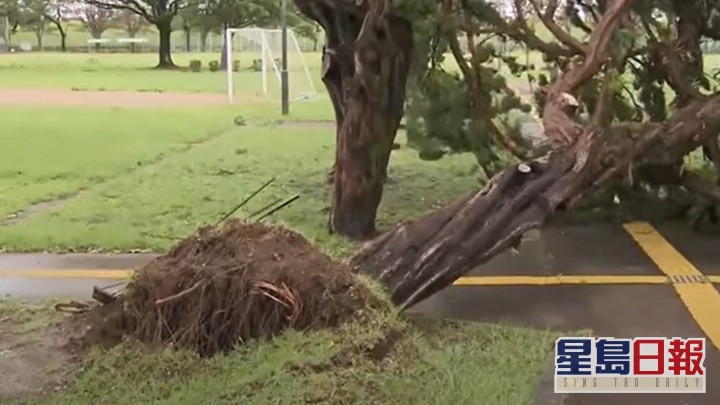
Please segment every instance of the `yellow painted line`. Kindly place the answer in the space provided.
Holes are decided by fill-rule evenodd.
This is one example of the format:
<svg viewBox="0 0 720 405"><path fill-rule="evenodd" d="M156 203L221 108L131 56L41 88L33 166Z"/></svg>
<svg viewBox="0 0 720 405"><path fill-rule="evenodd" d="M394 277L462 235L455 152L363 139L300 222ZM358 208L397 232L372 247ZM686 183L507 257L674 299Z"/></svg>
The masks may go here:
<svg viewBox="0 0 720 405"><path fill-rule="evenodd" d="M536 286L551 285L616 284L667 284L671 282L667 276L639 275L559 275L557 276L491 276L469 277L462 277L455 281L454 286L489 286L512 285L532 285Z"/></svg>
<svg viewBox="0 0 720 405"><path fill-rule="evenodd" d="M682 275L687 276L697 276L703 274L684 257L656 230L649 223L639 222L624 225L625 229L645 252L652 261L668 276ZM720 349L720 317L718 313L720 309L720 293L710 284L672 284L678 295L695 320L716 348Z"/></svg>
<svg viewBox="0 0 720 405"><path fill-rule="evenodd" d="M712 283L720 283L720 275L711 275L707 276L708 280Z"/></svg>
<svg viewBox="0 0 720 405"><path fill-rule="evenodd" d="M114 279L128 279L133 271L129 270L87 269L27 269L25 270L0 270L0 278L91 278Z"/></svg>

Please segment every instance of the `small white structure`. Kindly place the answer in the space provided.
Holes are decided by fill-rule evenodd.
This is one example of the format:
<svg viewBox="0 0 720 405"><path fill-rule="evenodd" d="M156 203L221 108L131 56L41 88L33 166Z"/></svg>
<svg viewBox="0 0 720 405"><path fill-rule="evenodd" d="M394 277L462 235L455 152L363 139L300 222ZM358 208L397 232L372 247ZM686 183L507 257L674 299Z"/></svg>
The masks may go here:
<svg viewBox="0 0 720 405"><path fill-rule="evenodd" d="M148 39L146 38L119 38L115 41L119 44L123 46L127 45L128 46L133 50L135 45L143 45L148 43Z"/></svg>
<svg viewBox="0 0 720 405"><path fill-rule="evenodd" d="M88 46L88 52L92 52L93 48L100 47L101 45L110 43L112 41L109 39L96 38L92 38L87 40Z"/></svg>
<svg viewBox="0 0 720 405"><path fill-rule="evenodd" d="M259 57L262 92L266 97L269 93L269 84L268 73L274 73L279 88L281 80L281 64L280 59L282 55L281 42L282 31L278 29L271 29L249 28L237 29L229 28L225 32L227 67L226 73L228 102L232 103L234 99L235 87L233 65L234 55L236 51L253 53ZM317 94L313 81L293 30L287 29L288 57L288 70L290 94L291 101L309 98Z"/></svg>

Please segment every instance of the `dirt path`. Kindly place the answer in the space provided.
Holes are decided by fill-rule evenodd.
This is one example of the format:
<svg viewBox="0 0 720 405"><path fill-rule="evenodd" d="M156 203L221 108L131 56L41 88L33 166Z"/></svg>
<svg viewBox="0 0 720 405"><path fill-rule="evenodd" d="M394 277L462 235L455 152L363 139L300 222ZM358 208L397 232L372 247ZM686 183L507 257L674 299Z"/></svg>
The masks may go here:
<svg viewBox="0 0 720 405"><path fill-rule="evenodd" d="M172 107L209 106L227 105L226 95L209 93L151 92L116 91L76 91L60 89L1 88L0 93L0 106L79 106L112 107L157 108Z"/></svg>

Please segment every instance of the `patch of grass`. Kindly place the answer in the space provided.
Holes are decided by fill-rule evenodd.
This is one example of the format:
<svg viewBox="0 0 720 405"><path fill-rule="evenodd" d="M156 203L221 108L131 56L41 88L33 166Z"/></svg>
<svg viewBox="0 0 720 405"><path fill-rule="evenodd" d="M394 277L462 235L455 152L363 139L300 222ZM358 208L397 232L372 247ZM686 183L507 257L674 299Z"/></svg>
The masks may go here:
<svg viewBox="0 0 720 405"><path fill-rule="evenodd" d="M211 72L206 68L199 72L192 72L188 68L171 71L150 69L157 64L157 55L153 53L132 54L124 53L111 54L63 53L17 53L4 55L0 62L0 88L54 88L84 90L99 90L162 91L215 93L222 94L226 93L226 77L224 71ZM233 75L235 93L262 96L261 73L246 69L259 54L248 52L243 53L237 52L234 57L241 62L241 70ZM291 97L310 90L310 84L299 59L291 53L289 63L289 74L291 82ZM320 53L305 53L303 58L310 72L310 79L317 90L324 95L320 72ZM201 60L204 67L212 60L219 60L219 53L179 53L173 56L176 64L181 67L186 68L193 59ZM268 75L268 95L276 99L280 96L280 85L276 75L272 71Z"/></svg>
<svg viewBox="0 0 720 405"><path fill-rule="evenodd" d="M484 403L518 405L530 402L556 335L548 331L475 323L408 320L387 307L373 311L364 321L349 323L337 329L306 332L289 331L268 342L250 342L234 351L208 359L203 359L190 352L170 349L151 350L134 343L126 343L107 352L96 351L90 355L83 373L70 389L33 402L53 404L115 403L120 404L272 403L293 404L317 403L334 404L441 404ZM379 346L383 340L387 351L380 353Z"/></svg>
<svg viewBox="0 0 720 405"><path fill-rule="evenodd" d="M101 249L106 251L140 249L164 250L202 225L214 223L271 177L278 177L275 182L236 215L245 217L274 200L300 195L300 199L268 219L299 231L331 253L340 256L348 254L354 246L342 238L329 236L325 226L330 202L330 187L325 182L333 162L334 136L332 128L237 127L208 142L196 145L187 152L172 154L157 164L145 166L92 187L61 206L38 214L20 223L5 227L0 234L0 245L8 250L66 250ZM389 170L389 178L379 212L379 225L386 227L401 221L414 218L478 186L474 159L468 155L451 156L436 162L425 162L418 159L417 152L409 148L402 148L393 152ZM404 144L404 137L400 134L399 141Z"/></svg>
<svg viewBox="0 0 720 405"><path fill-rule="evenodd" d="M72 194L91 185L142 167L160 158L217 135L232 127L235 112L230 109L216 108L157 110L94 108L9 108L0 109L0 119L2 123L0 176L0 218L33 204Z"/></svg>
<svg viewBox="0 0 720 405"><path fill-rule="evenodd" d="M14 300L0 299L0 336L3 331L12 334L11 339L0 339L0 351L6 348L5 344L12 345L32 338L36 332L42 331L50 325L60 321L64 315L52 309L53 303L48 301L28 303Z"/></svg>

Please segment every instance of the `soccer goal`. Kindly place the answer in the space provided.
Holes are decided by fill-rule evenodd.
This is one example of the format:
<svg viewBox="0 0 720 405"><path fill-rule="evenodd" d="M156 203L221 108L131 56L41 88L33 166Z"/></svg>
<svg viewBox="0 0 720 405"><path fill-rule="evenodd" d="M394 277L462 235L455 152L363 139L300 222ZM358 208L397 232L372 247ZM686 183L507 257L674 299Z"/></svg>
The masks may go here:
<svg viewBox="0 0 720 405"><path fill-rule="evenodd" d="M228 61L226 73L227 81L227 93L229 102L234 102L241 93L252 93L270 97L280 97L281 83L282 31L278 29L268 29L252 28L234 29L226 29L226 57ZM288 58L287 62L290 102L312 98L317 93L315 86L295 35L292 30L287 29Z"/></svg>

